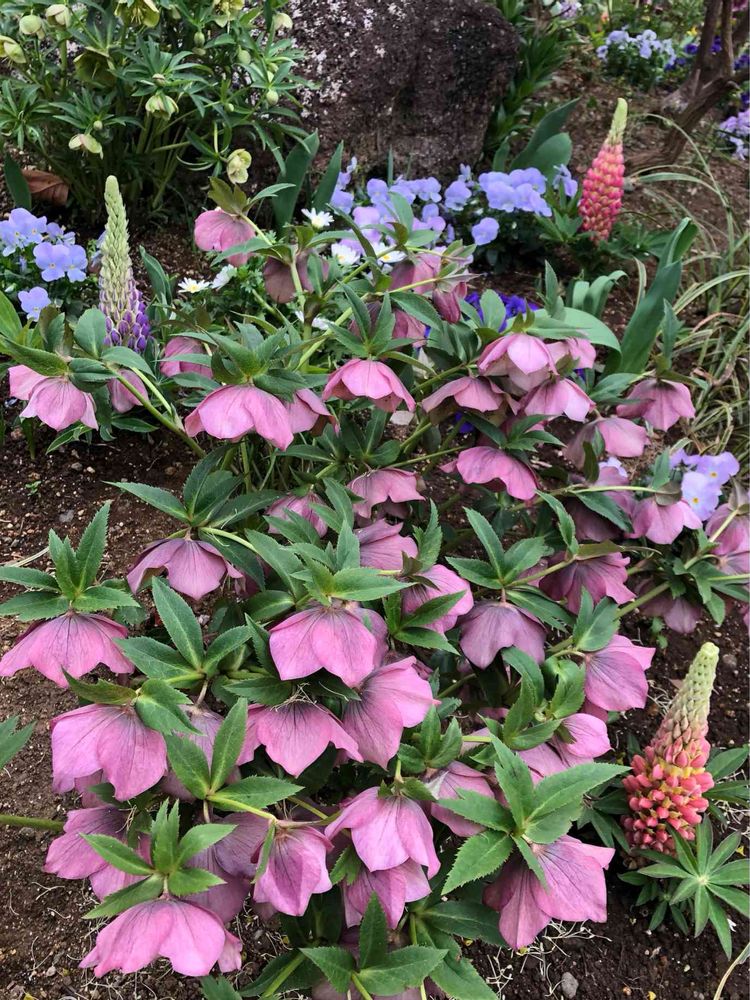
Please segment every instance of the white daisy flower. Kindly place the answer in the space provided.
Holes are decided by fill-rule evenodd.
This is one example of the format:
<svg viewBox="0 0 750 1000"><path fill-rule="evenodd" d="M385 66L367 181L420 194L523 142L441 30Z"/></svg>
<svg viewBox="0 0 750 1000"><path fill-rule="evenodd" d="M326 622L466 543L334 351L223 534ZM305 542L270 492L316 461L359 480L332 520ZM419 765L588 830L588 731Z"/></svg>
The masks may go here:
<svg viewBox="0 0 750 1000"><path fill-rule="evenodd" d="M178 289L181 293L193 295L209 289L211 286L209 282L205 280L200 280L192 278L183 278L178 285Z"/></svg>
<svg viewBox="0 0 750 1000"><path fill-rule="evenodd" d="M333 243L330 249L332 258L342 267L350 267L357 263L361 255L358 250L343 243Z"/></svg>
<svg viewBox="0 0 750 1000"><path fill-rule="evenodd" d="M211 288L214 290L219 290L226 286L232 279L236 273L237 269L234 265L228 264L221 268L221 269L216 275L211 283Z"/></svg>
<svg viewBox="0 0 750 1000"><path fill-rule="evenodd" d="M380 262L388 264L394 264L402 261L405 257L404 253L382 242L379 241L371 244L376 256Z"/></svg>
<svg viewBox="0 0 750 1000"><path fill-rule="evenodd" d="M322 211L318 211L314 209L303 209L302 214L307 218L314 230L321 230L326 228L332 224L334 220L332 213Z"/></svg>

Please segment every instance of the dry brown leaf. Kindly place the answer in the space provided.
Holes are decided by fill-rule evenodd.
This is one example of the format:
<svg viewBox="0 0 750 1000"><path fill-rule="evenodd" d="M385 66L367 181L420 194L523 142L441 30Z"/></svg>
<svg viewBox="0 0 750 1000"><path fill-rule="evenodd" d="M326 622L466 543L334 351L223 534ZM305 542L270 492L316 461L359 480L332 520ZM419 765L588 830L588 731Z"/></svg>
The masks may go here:
<svg viewBox="0 0 750 1000"><path fill-rule="evenodd" d="M53 173L29 167L22 168L22 173L29 187L32 196L42 201L57 205L63 206L67 201L69 190L68 184L59 177Z"/></svg>

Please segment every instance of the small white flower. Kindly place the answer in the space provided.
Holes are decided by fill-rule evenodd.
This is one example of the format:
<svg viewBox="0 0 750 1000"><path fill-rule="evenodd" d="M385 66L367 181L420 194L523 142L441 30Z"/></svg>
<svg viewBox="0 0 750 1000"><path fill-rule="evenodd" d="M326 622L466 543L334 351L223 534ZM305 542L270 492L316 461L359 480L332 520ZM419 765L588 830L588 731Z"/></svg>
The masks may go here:
<svg viewBox="0 0 750 1000"><path fill-rule="evenodd" d="M215 276L211 283L211 288L215 290L219 290L226 286L233 278L236 273L237 269L234 265L228 264L221 268L221 269Z"/></svg>
<svg viewBox="0 0 750 1000"><path fill-rule="evenodd" d="M317 329L324 331L328 330L331 325L331 321L323 317L319 316L313 319L311 324L312 328Z"/></svg>
<svg viewBox="0 0 750 1000"><path fill-rule="evenodd" d="M332 224L334 220L333 215L328 212L322 211L303 209L302 214L307 218L314 230L321 230L326 228Z"/></svg>
<svg viewBox="0 0 750 1000"><path fill-rule="evenodd" d="M378 241L371 244L376 256L380 262L388 264L394 264L402 261L405 257L404 253L382 242Z"/></svg>
<svg viewBox="0 0 750 1000"><path fill-rule="evenodd" d="M191 295L199 293L206 290L212 286L207 280L199 280L192 278L183 278L178 285L178 290L182 293Z"/></svg>
<svg viewBox="0 0 750 1000"><path fill-rule="evenodd" d="M333 243L330 248L332 257L340 267L350 267L357 263L361 255L358 250L343 243Z"/></svg>

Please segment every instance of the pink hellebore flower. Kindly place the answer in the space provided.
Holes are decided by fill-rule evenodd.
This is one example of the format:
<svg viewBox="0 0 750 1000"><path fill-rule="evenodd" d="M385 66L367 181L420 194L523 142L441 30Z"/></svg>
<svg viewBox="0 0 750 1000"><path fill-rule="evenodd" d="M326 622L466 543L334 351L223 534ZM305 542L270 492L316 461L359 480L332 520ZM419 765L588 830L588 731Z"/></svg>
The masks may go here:
<svg viewBox="0 0 750 1000"><path fill-rule="evenodd" d="M606 921L606 886L603 872L615 854L613 849L588 845L567 835L551 844L531 846L545 876L548 887L543 886L521 858L515 858L504 866L497 880L485 889L484 902L500 912L499 931L513 949L528 946L540 931L553 919L573 921L590 920L600 922Z"/></svg>
<svg viewBox="0 0 750 1000"><path fill-rule="evenodd" d="M564 452L565 457L580 469L584 463L583 443L593 441L597 431L602 435L607 455L622 458L641 457L648 441L648 435L645 429L629 420L616 416L596 419L585 424L576 434L567 446Z"/></svg>
<svg viewBox="0 0 750 1000"><path fill-rule="evenodd" d="M728 505L723 504L712 513L705 526L706 535L710 538L715 538L715 547L712 553L718 560L718 565L722 572L729 574L750 574L750 519L746 516L736 515L726 523L732 512Z"/></svg>
<svg viewBox="0 0 750 1000"><path fill-rule="evenodd" d="M186 734L180 738L187 739L201 750L207 760L211 761L216 736L223 721L223 717L204 705L187 704L183 707L183 711L197 731ZM193 801L194 797L171 770L170 770L161 783L160 789L184 801ZM236 763L241 764L245 763L252 758L252 752L246 754L243 747L243 752ZM239 772L236 768L231 772L228 780L238 780Z"/></svg>
<svg viewBox="0 0 750 1000"><path fill-rule="evenodd" d="M462 621L460 645L463 652L471 663L482 669L488 667L500 650L514 646L526 653L540 664L544 658L545 630L541 623L533 614L504 601L480 601Z"/></svg>
<svg viewBox="0 0 750 1000"><path fill-rule="evenodd" d="M272 258L268 258L263 268L263 278L266 292L273 301L283 304L291 302L297 293L291 267L288 263ZM305 251L296 256L296 268L302 290L309 292L313 290L308 271L308 263L309 251ZM328 262L318 258L324 277L328 271Z"/></svg>
<svg viewBox="0 0 750 1000"><path fill-rule="evenodd" d="M372 514L372 508L387 501L393 504L403 504L409 501L425 499L417 487L417 474L405 470L388 468L374 470L357 477L348 484L348 489L363 500L354 503L354 513L361 518L369 518Z"/></svg>
<svg viewBox="0 0 750 1000"><path fill-rule="evenodd" d="M274 396L250 384L225 385L209 393L187 417L184 425L188 436L195 437L202 431L218 439L236 441L249 432L256 433L282 451L289 447L293 440L293 433L289 413L285 404Z"/></svg>
<svg viewBox="0 0 750 1000"><path fill-rule="evenodd" d="M574 369L588 369L593 367L596 357L596 350L593 344L585 338L564 338L566 339L552 341L547 345L555 365L559 365L563 361L571 361Z"/></svg>
<svg viewBox="0 0 750 1000"><path fill-rule="evenodd" d="M655 648L638 646L625 636L616 635L600 650L585 654L585 697L596 706L609 711L625 711L632 708L645 707L648 689L645 671L650 667Z"/></svg>
<svg viewBox="0 0 750 1000"><path fill-rule="evenodd" d="M459 617L470 612L474 605L470 585L453 571L437 563L432 567L418 574L419 580L428 580L428 584L417 583L402 592L402 611L404 615L412 614L429 601L440 597L462 593L462 595L452 608L434 620L426 627L443 635L454 627Z"/></svg>
<svg viewBox="0 0 750 1000"><path fill-rule="evenodd" d="M621 534L621 529L616 525L587 507L580 499L572 498L565 501L565 507L573 518L576 529L576 535L579 540L602 541L618 538ZM594 485L599 486L611 485L616 486L627 485L628 479L627 473L620 467L600 463L599 473ZM632 492L614 490L603 493L627 515L631 517L636 500Z"/></svg>
<svg viewBox="0 0 750 1000"><path fill-rule="evenodd" d="M525 501L533 498L536 493L536 479L533 472L520 461L506 454L496 447L486 446L479 446L461 450L454 466L463 481L468 484L480 484L496 492L505 490L514 498Z"/></svg>
<svg viewBox="0 0 750 1000"><path fill-rule="evenodd" d="M421 899L430 894L430 886L421 867L411 860L396 867L371 873L363 866L352 883L342 882L342 889L346 926L350 927L360 924L373 893L376 894L385 914L388 926L392 929L396 927L404 911L405 903Z"/></svg>
<svg viewBox="0 0 750 1000"><path fill-rule="evenodd" d="M680 500L676 503L661 505L653 496L637 501L632 515L633 537L643 536L658 544L669 544L675 540L684 528L699 529L703 526L701 520L685 500Z"/></svg>
<svg viewBox="0 0 750 1000"><path fill-rule="evenodd" d="M577 383L567 378L555 378L545 381L532 390L524 399L524 412L528 415L538 415L552 418L564 415L574 421L581 422L585 420L594 403Z"/></svg>
<svg viewBox="0 0 750 1000"><path fill-rule="evenodd" d="M394 326L392 336L394 340L401 339L406 339L414 341L424 341L425 333L425 325L414 316L400 309L393 309ZM371 330L375 328L382 304L376 301L367 303L367 308L370 318ZM349 323L349 330L357 336L361 336L359 327L354 319Z"/></svg>
<svg viewBox="0 0 750 1000"><path fill-rule="evenodd" d="M531 749L517 752L519 757L524 761L530 770L534 785L544 777L567 770L568 766L562 760L557 752L547 743L542 743Z"/></svg>
<svg viewBox="0 0 750 1000"><path fill-rule="evenodd" d="M301 916L307 910L312 894L327 892L332 886L326 865L326 856L333 846L329 838L319 830L312 827L292 827L281 821L275 824L274 836L266 867L256 879L253 898L256 903L270 903L279 912L294 916Z"/></svg>
<svg viewBox="0 0 750 1000"><path fill-rule="evenodd" d="M250 879L227 871L221 863L221 857L218 842L194 855L185 862L188 867L206 870L222 879L222 883L211 887L202 892L189 895L187 899L217 915L223 923L227 923L236 917L242 909L246 898L250 890Z"/></svg>
<svg viewBox="0 0 750 1000"><path fill-rule="evenodd" d="M363 609L352 602L327 606L314 605L291 616L270 629L270 652L282 680L291 680L308 676L323 669L337 676L348 686L358 685L379 663L385 651L386 625L377 613Z"/></svg>
<svg viewBox="0 0 750 1000"><path fill-rule="evenodd" d="M0 676L10 676L27 667L33 667L60 687L68 687L63 670L78 679L101 663L107 666L115 673L124 674L132 673L133 667L116 645L114 640L127 637L127 628L102 615L80 613L71 610L56 618L32 624L0 661Z"/></svg>
<svg viewBox="0 0 750 1000"><path fill-rule="evenodd" d="M569 767L583 763L588 763L611 749L606 723L599 718L587 713L579 712L564 718L564 725L573 742L568 742L556 733L549 742L551 747L556 751L564 766Z"/></svg>
<svg viewBox="0 0 750 1000"><path fill-rule="evenodd" d="M379 789L373 786L358 794L326 829L327 836L332 838L343 829L350 830L355 850L368 869L373 872L396 867L411 859L418 864L426 867L430 878L439 871L440 864L434 849L432 828L419 803L401 796L379 797Z"/></svg>
<svg viewBox="0 0 750 1000"><path fill-rule="evenodd" d="M355 741L331 712L323 706L307 702L293 701L272 707L251 704L248 715L248 736L243 749L247 754L262 745L270 758L292 776L297 777L324 753L329 744L345 751L350 758L361 762L362 758Z"/></svg>
<svg viewBox="0 0 750 1000"><path fill-rule="evenodd" d="M616 411L617 415L623 417L641 417L657 429L665 431L671 427L680 419L694 419L695 412L687 385L680 383L652 378L648 378L632 386L623 403L617 406Z"/></svg>
<svg viewBox="0 0 750 1000"><path fill-rule="evenodd" d="M619 552L614 552L586 559L576 559L564 568L543 578L539 582L540 589L552 599L558 601L567 600L567 606L575 615L579 612L581 604L581 596L583 589L587 590L595 604L605 597L609 597L620 605L636 597L633 592L626 587L627 573L626 568L630 561ZM551 564L562 561L565 557L561 555L554 558Z"/></svg>
<svg viewBox="0 0 750 1000"><path fill-rule="evenodd" d="M103 773L104 780L112 784L117 799L126 800L152 787L165 774L167 767L166 745L162 734L149 728L141 721L132 705L112 705L90 704L55 717L50 724L52 749L53 787L56 793L72 790L76 778L87 776L99 770Z"/></svg>
<svg viewBox="0 0 750 1000"><path fill-rule="evenodd" d="M403 525L399 523L391 524L381 519L354 531L360 546L360 562L362 566L384 570L400 570L403 565L403 557L416 558L418 553L417 546L414 539L400 535Z"/></svg>
<svg viewBox="0 0 750 1000"><path fill-rule="evenodd" d="M201 250L222 252L244 243L254 238L256 234L252 225L243 217L227 213L219 208L202 212L195 221L194 234L195 243ZM246 263L252 255L248 252L237 252L227 258L228 263L235 266L240 266Z"/></svg>
<svg viewBox="0 0 750 1000"><path fill-rule="evenodd" d="M334 397L349 401L362 398L370 400L375 406L387 412L394 412L403 401L409 411L415 410L415 401L392 370L384 363L368 359L352 358L330 376L322 394L323 401Z"/></svg>
<svg viewBox="0 0 750 1000"><path fill-rule="evenodd" d="M316 494L311 492L301 496L291 494L281 497L272 503L265 512L267 516L286 521L291 520L287 512L291 512L302 517L312 525L319 537L323 537L328 530L325 522L313 508L313 504L323 505L322 499ZM271 524L268 530L270 534L279 535L280 531L275 525Z"/></svg>
<svg viewBox="0 0 750 1000"><path fill-rule="evenodd" d="M92 429L98 429L98 424L95 413L93 397L74 386L67 376L42 376L25 366L21 365L9 367L10 395L28 402L21 415L25 419L36 417L54 430L60 431L80 421L86 426Z"/></svg>
<svg viewBox="0 0 750 1000"><path fill-rule="evenodd" d="M79 963L82 968L94 967L94 975L100 977L115 969L128 973L138 971L159 957L168 958L175 972L194 977L207 975L217 962L222 971L230 971L241 967L241 941L226 930L217 915L185 899L164 897L138 904L123 912L97 934L95 948Z"/></svg>
<svg viewBox="0 0 750 1000"><path fill-rule="evenodd" d="M73 810L68 813L62 834L54 839L49 847L43 871L68 879L89 878L94 892L100 899L137 881L139 876L127 874L113 867L85 841L83 835L104 834L125 841L127 829L126 825L127 813L109 806ZM147 846L148 837L142 847Z"/></svg>
<svg viewBox="0 0 750 1000"><path fill-rule="evenodd" d="M310 432L316 435L322 431L327 423L336 426L335 418L318 396L310 389L304 388L296 391L291 401L284 404L287 410L290 426L293 433Z"/></svg>
<svg viewBox="0 0 750 1000"><path fill-rule="evenodd" d="M497 412L505 406L508 397L501 389L488 379L465 376L445 384L422 401L422 408L426 414L447 404L452 409L466 409L481 412Z"/></svg>
<svg viewBox="0 0 750 1000"><path fill-rule="evenodd" d="M166 570L167 580L173 589L195 600L199 600L220 586L225 576L238 580L242 578L242 573L236 569L209 543L185 537L158 541L146 547L126 577L132 592L137 592L143 581Z"/></svg>
<svg viewBox="0 0 750 1000"><path fill-rule="evenodd" d="M398 750L403 730L417 725L423 721L432 706L438 704L427 681L419 677L415 667L415 657L409 657L395 662L381 665L365 678L358 690L360 701L348 700L343 713L342 726L356 742L363 759L379 764L383 769Z"/></svg>
<svg viewBox="0 0 750 1000"><path fill-rule="evenodd" d="M681 634L691 634L702 617L702 608L691 603L683 596L672 597L670 593L666 592L655 597L640 607L641 613L648 616L660 617L670 629ZM644 580L639 582L638 591L645 593L654 586L654 581Z"/></svg>
<svg viewBox="0 0 750 1000"><path fill-rule="evenodd" d="M437 799L460 799L460 791L464 789L494 799L493 790L485 777L478 771L457 761L453 761L445 768L439 770L425 782L428 788ZM480 832L483 828L436 803L430 803L429 808L431 816L445 824L457 836L467 837Z"/></svg>
<svg viewBox="0 0 750 1000"><path fill-rule="evenodd" d="M268 820L246 812L227 815L220 821L234 827L232 831L214 845L216 863L232 876L251 876L256 873L259 856L268 831Z"/></svg>
<svg viewBox="0 0 750 1000"><path fill-rule="evenodd" d="M208 357L205 364L195 362L176 360L170 360L181 355L205 355L205 349L203 343L190 337L180 335L170 338L164 350L163 360L160 361L160 368L163 375L169 377L186 373L193 373L210 377L211 369Z"/></svg>
<svg viewBox="0 0 750 1000"><path fill-rule="evenodd" d="M141 405L139 399L117 379L113 378L107 383L112 407L119 414L128 412L136 406ZM141 397L148 398L148 393L144 384L140 377L132 371L125 370L120 372L132 387Z"/></svg>
<svg viewBox="0 0 750 1000"><path fill-rule="evenodd" d="M432 280L440 270L440 258L433 254L419 254L412 260L408 259L395 264L391 271L390 291L394 291L405 288L413 290L416 294L429 294L435 286Z"/></svg>
<svg viewBox="0 0 750 1000"><path fill-rule="evenodd" d="M512 333L504 335L487 345L478 359L477 367L482 375L507 376L519 392L528 392L556 372L554 359L547 344L539 338L525 333Z"/></svg>

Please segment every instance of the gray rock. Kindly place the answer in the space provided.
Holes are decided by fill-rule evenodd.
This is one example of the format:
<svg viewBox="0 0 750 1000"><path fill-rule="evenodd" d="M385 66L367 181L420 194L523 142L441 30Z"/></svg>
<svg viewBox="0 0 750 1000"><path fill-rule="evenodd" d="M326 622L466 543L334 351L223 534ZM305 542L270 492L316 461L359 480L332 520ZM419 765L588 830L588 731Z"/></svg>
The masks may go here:
<svg viewBox="0 0 750 1000"><path fill-rule="evenodd" d="M562 976L560 985L563 996L568 1000L573 1000L577 993L578 992L579 984L578 980L569 972L565 972Z"/></svg>
<svg viewBox="0 0 750 1000"><path fill-rule="evenodd" d="M302 120L309 132L317 128L321 139L321 159L328 156L343 138L347 155L356 154L365 169L383 169L392 149L396 171L436 174L443 180L452 179L460 162L473 163L480 154L491 111L503 93L516 66L519 41L514 28L486 0L291 0L289 10L294 22L293 37L306 54L301 73L320 86L303 94Z"/></svg>
<svg viewBox="0 0 750 1000"><path fill-rule="evenodd" d="M72 522L74 515L74 510L69 510L59 514L58 517L59 522L65 524Z"/></svg>

